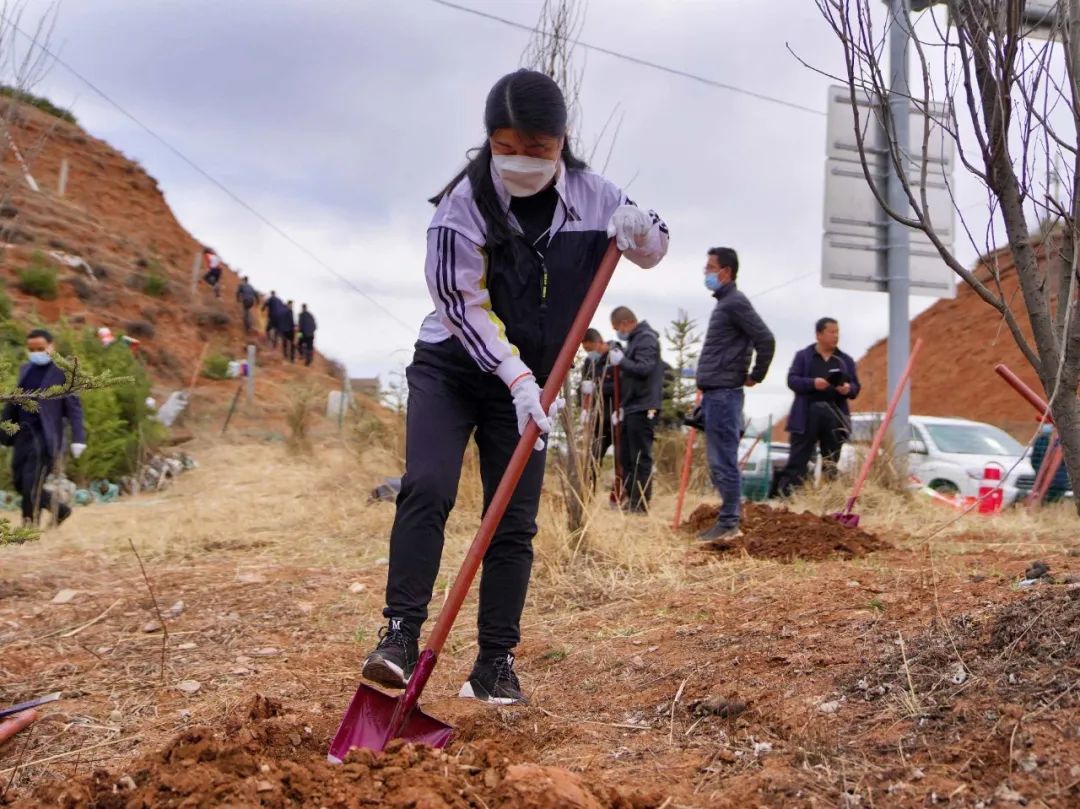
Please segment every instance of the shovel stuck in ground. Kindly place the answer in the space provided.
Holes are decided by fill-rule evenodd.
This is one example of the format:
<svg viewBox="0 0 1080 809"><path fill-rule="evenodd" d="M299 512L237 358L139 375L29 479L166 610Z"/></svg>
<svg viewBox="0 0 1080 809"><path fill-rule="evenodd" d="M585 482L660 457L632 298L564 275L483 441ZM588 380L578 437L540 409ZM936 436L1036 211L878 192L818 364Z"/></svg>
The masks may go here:
<svg viewBox="0 0 1080 809"><path fill-rule="evenodd" d="M854 506L869 475L906 386L910 378L915 360L922 346L922 339L918 338L912 348L907 364L893 393L883 418L874 435L869 451L857 478L851 494L843 511L830 515L839 523L851 529L859 525L859 515L853 512Z"/></svg>
<svg viewBox="0 0 1080 809"><path fill-rule="evenodd" d="M339 764L353 747L382 751L391 739L397 738L438 748L446 745L452 733L450 726L428 715L417 707L418 700L432 672L453 624L522 474L530 458L539 435L539 428L531 420L523 432L450 591L433 630L402 695L393 697L362 683L354 695L329 749L328 761ZM614 243L610 242L558 355L541 395L541 404L546 413L557 397L585 333L596 311L621 255Z"/></svg>

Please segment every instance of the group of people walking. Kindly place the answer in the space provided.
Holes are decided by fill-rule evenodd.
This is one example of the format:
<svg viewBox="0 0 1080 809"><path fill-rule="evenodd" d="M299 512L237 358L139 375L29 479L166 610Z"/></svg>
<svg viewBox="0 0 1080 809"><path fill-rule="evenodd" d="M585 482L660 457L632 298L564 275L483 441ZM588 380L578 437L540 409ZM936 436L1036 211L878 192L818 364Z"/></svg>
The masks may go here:
<svg viewBox="0 0 1080 809"><path fill-rule="evenodd" d="M316 320L306 304L302 304L299 313L295 312L293 300L282 300L273 289L265 299L251 284L249 277L244 275L236 291L236 300L241 305L244 330L247 335L256 332L253 315L257 306L266 317L265 336L268 344L275 348L280 344L284 358L295 364L298 351L304 365L311 366L314 356L314 343L317 327ZM212 288L215 297L220 297L220 288L222 276L222 264L220 258L212 248L206 247L202 253L206 270L202 280Z"/></svg>

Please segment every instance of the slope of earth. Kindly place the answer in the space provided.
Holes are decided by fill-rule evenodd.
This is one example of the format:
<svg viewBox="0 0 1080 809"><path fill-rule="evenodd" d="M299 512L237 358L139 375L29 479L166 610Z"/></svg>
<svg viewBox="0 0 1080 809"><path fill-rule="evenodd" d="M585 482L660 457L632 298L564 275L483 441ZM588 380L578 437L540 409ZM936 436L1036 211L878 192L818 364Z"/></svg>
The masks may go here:
<svg viewBox="0 0 1080 809"><path fill-rule="evenodd" d="M0 276L19 316L36 312L46 323L65 318L76 325L103 326L138 338L150 373L164 391L187 385L207 344L209 353L241 358L250 339L243 334L240 305L234 300L238 276L227 268L223 276L221 298L216 300L206 284L193 284L192 265L203 247L176 220L157 181L137 163L77 126L46 114L33 107L0 99L0 115L10 122L10 135L41 191L30 190L13 149L5 149L0 164L0 186L5 202L0 208ZM35 252L58 272L60 294L52 301L27 295L19 289L18 271L32 262ZM256 339L266 379L277 382L294 379L297 372L285 364L280 354ZM318 377L319 384L340 385L340 374L321 356L307 377ZM66 266L54 253L81 257L93 269ZM69 169L65 195L57 193L61 164L66 159ZM250 268L253 283L258 286L258 268ZM302 290L280 290L285 295L299 295Z"/></svg>
<svg viewBox="0 0 1080 809"><path fill-rule="evenodd" d="M664 493L650 518L618 515L598 503L589 525L593 556L557 563L565 542L550 492L540 516L536 568L524 619L518 665L532 705L497 709L454 698L475 657L475 599L470 597L424 695L424 709L458 729L446 756L401 749L380 760L363 755L333 774L318 762L357 683L358 667L379 626L392 505L365 501L379 474L396 474L392 453L368 449L360 460L338 442L299 459L272 445L193 447L203 464L165 494L85 509L36 544L4 549L0 582L0 705L59 689L65 694L34 727L0 748L0 782L19 805L136 806L256 805L541 806L761 807L890 806L1075 806L1080 800L1080 702L1075 688L1080 659L1077 537L1022 530L1024 514L990 523L973 518L925 544L866 515L865 527L893 546L857 559L783 562L703 553L667 528L673 498ZM475 526L481 500L469 471L449 525L445 564L432 602L436 611ZM1052 575L1025 589L1015 584L1035 557L1047 563ZM63 588L77 591L70 600L53 598Z"/></svg>
<svg viewBox="0 0 1080 809"><path fill-rule="evenodd" d="M911 387L911 410L912 414L967 418L996 424L1025 442L1029 440L1035 427L1035 411L993 372L996 364L1004 363L1036 391L1042 391L1042 385L1020 351L1000 315L986 303L966 284L959 283L956 298L939 300L911 321L912 341L922 337L924 344L914 368ZM887 359L888 339L875 343L857 363L863 392L854 403L855 410L882 412L886 406ZM1029 342L1033 342L1024 303L1008 249L990 257L999 264L1001 276L1001 294L1020 324Z"/></svg>

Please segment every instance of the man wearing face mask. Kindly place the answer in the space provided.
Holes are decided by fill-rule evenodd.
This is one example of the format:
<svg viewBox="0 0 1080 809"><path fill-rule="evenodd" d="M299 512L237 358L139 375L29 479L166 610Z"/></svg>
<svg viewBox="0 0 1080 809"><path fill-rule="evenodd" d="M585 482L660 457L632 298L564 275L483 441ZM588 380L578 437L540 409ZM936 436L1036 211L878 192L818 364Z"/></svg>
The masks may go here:
<svg viewBox="0 0 1080 809"><path fill-rule="evenodd" d="M592 461L587 470L588 478L594 491L598 472L607 453L613 442L612 414L614 405L614 376L609 362L610 346L602 337L598 330L589 328L581 344L587 355L582 367L581 396L581 423L583 431L588 438L592 453Z"/></svg>
<svg viewBox="0 0 1080 809"><path fill-rule="evenodd" d="M708 459L712 481L723 501L717 521L713 526L698 535L704 542L720 542L739 535L741 496L741 477L738 465L738 453L744 401L744 387L752 387L764 380L775 351L775 338L746 297L736 286L739 263L736 251L725 246L709 249L704 274L705 286L716 299L698 364L697 384L702 393L702 410L704 415Z"/></svg>
<svg viewBox="0 0 1080 809"><path fill-rule="evenodd" d="M652 452L655 430L663 400L664 365L660 356L659 334L644 321L639 321L629 308L621 305L612 311L611 321L620 341L626 344L626 350L611 349L610 364L619 368L621 403L619 416L622 426L621 444L623 473L623 490L627 495L630 513L646 513L651 498L653 462Z"/></svg>
<svg viewBox="0 0 1080 809"><path fill-rule="evenodd" d="M25 525L38 524L42 511L51 509L51 495L44 490L45 480L62 452L64 440L64 419L69 423L72 436L71 453L77 460L87 448L81 404L78 395L71 395L39 400L36 412L9 402L6 406L0 419L18 424L19 430L12 436L7 436L5 443L13 446L12 471L14 484L22 499L22 517ZM45 329L36 329L28 333L27 342L29 361L20 371L17 388L26 391L38 391L65 384L65 373L53 363L53 337ZM63 522L72 512L66 504L60 504L57 511L58 521Z"/></svg>

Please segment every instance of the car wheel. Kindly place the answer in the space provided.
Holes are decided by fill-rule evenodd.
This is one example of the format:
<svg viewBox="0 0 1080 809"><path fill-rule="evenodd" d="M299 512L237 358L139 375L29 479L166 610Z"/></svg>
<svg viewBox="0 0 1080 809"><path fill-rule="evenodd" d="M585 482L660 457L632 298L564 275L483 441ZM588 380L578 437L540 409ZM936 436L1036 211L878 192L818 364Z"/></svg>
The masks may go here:
<svg viewBox="0 0 1080 809"><path fill-rule="evenodd" d="M959 489L952 481L938 479L930 483L930 488L943 495L952 496L959 494Z"/></svg>

